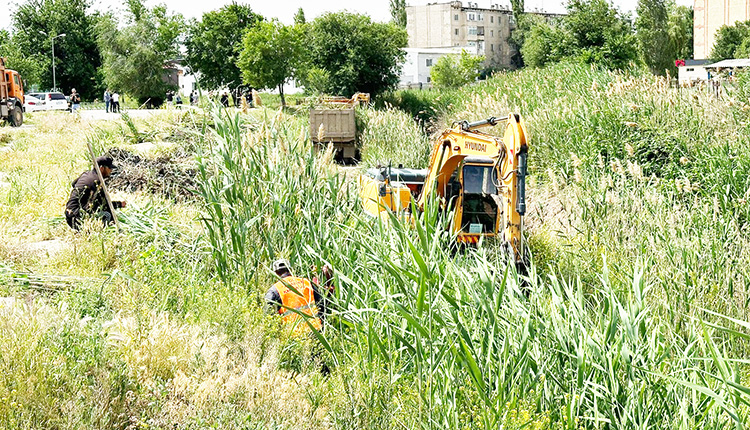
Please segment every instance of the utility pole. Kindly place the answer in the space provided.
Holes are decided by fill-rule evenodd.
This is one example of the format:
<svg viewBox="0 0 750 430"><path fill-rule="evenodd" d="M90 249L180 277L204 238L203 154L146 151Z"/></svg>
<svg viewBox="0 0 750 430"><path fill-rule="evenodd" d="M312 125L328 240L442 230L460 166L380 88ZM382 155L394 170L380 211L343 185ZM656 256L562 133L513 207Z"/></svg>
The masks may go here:
<svg viewBox="0 0 750 430"><path fill-rule="evenodd" d="M66 36L66 33L62 33L52 38L52 61L53 83L53 91L57 91L56 82L55 60L54 47L54 40L59 37L63 37Z"/></svg>
<svg viewBox="0 0 750 430"><path fill-rule="evenodd" d="M57 92L56 81L56 76L55 59L54 40L59 37L65 37L67 33L62 33L51 38L52 48L52 64L53 82L53 86L52 90ZM49 34L40 30L39 33L49 38Z"/></svg>

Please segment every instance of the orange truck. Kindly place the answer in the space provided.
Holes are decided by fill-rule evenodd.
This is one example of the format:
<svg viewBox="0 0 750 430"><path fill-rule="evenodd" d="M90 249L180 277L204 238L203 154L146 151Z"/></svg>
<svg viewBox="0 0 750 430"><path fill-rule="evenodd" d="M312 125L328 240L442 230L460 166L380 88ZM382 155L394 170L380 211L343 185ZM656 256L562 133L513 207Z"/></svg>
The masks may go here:
<svg viewBox="0 0 750 430"><path fill-rule="evenodd" d="M24 96L22 80L18 72L6 68L5 64L7 59L0 57L0 120L8 121L13 126L21 126L23 122L23 112Z"/></svg>

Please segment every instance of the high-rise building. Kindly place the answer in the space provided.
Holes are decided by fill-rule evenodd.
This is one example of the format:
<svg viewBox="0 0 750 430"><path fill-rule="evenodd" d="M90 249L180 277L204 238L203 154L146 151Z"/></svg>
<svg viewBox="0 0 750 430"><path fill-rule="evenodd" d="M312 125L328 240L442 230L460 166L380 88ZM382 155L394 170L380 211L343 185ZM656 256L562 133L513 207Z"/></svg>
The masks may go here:
<svg viewBox="0 0 750 430"><path fill-rule="evenodd" d="M515 20L511 7L507 5L492 4L488 7L479 7L478 3L472 2L451 1L447 2L407 7L407 32L409 36L409 48L461 48L472 54L486 56L486 65L503 68L513 67L511 60L515 52L510 42L511 31L515 28ZM561 16L537 10L526 12L543 16L549 19Z"/></svg>
<svg viewBox="0 0 750 430"><path fill-rule="evenodd" d="M705 59L710 57L713 46L716 39L716 34L719 28L724 25L732 25L739 21L743 21L750 20L750 0L695 0L694 7L694 59Z"/></svg>
<svg viewBox="0 0 750 430"><path fill-rule="evenodd" d="M515 25L512 12L508 7L493 4L490 8L480 8L476 3L470 2L465 6L459 0L447 3L436 3L425 5L407 7L407 28L410 48L463 48L473 54L486 56L487 64L502 67L510 67L512 54L509 39L511 30Z"/></svg>

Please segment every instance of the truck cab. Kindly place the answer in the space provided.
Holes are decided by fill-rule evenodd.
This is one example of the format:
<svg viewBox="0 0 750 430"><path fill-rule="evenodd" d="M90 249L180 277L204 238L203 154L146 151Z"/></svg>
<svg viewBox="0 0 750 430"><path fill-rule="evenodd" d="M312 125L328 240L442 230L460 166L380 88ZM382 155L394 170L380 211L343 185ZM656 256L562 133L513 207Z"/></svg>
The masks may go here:
<svg viewBox="0 0 750 430"><path fill-rule="evenodd" d="M22 79L17 71L6 68L5 58L0 57L0 119L9 121L12 126L20 126L23 122L23 113L24 95Z"/></svg>

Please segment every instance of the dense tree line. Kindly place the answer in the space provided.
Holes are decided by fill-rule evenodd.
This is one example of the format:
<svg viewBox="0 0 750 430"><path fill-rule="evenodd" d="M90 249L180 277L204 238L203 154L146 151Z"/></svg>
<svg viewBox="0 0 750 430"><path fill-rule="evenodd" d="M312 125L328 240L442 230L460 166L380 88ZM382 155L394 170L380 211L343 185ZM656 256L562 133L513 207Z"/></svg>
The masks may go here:
<svg viewBox="0 0 750 430"><path fill-rule="evenodd" d="M750 21L738 22L730 26L724 25L717 31L716 40L711 55L712 59L717 61L726 59L737 58L750 58Z"/></svg>
<svg viewBox="0 0 750 430"><path fill-rule="evenodd" d="M233 3L204 14L200 19L186 22L180 14L168 11L164 5L148 8L142 0L124 0L126 14L121 24L119 16L92 11L92 0L24 0L13 13L13 32L0 32L0 51L9 58L9 65L19 70L28 82L44 89L52 87L51 42L54 37L57 87L67 92L75 86L88 100L98 97L106 86L114 87L140 100L159 104L167 90L177 88L165 79L165 70L172 60L181 60L198 75L202 89L241 88L278 89L283 95L285 84L293 80L308 91L348 96L357 91L377 94L395 87L407 43L405 1L390 0L392 23L376 23L366 16L347 12L329 13L308 22L302 9L297 10L293 25L288 26L255 13L248 5ZM606 0L568 0L568 14L554 19L524 12L524 0L512 0L512 7L518 23L511 39L519 54L515 64L539 67L552 62L567 61L599 64L611 68L624 68L641 63L660 75L674 69L674 60L692 56L692 9L676 5L673 0L639 0L636 18L621 12ZM750 22L720 29L713 55L717 59L750 54ZM478 65L458 56L444 60L438 68L437 80L449 86L475 77L479 71Z"/></svg>
<svg viewBox="0 0 750 430"><path fill-rule="evenodd" d="M567 5L568 14L559 18L548 19L532 14L522 14L519 18L518 30L513 39L520 48L523 64L539 67L551 62L566 61L598 64L615 69L641 64L646 65L653 73L662 74L675 71L674 60L692 57L692 36L693 18L692 9L684 6L678 6L671 0L639 0L635 21L605 0L570 0Z"/></svg>
<svg viewBox="0 0 750 430"><path fill-rule="evenodd" d="M368 16L344 12L326 14L308 23L301 8L296 12L294 25L288 26L265 19L246 5L233 3L204 14L200 20L185 21L181 14L169 11L163 4L148 8L143 0L123 0L125 14L123 18L110 13L101 14L92 10L92 0L25 0L13 13L13 31L0 31L0 53L8 58L8 66L19 70L29 86L37 86L43 90L53 88L51 39L55 40L55 64L57 87L66 93L75 87L88 101L100 97L105 88L110 87L152 105L160 105L166 92L178 89L166 76L174 61L181 61L199 75L200 87L206 90L249 87L284 90L284 85L292 79L310 91L349 96L357 90L376 94L396 86L407 40L404 24L404 2L395 2L401 23L373 23Z"/></svg>

